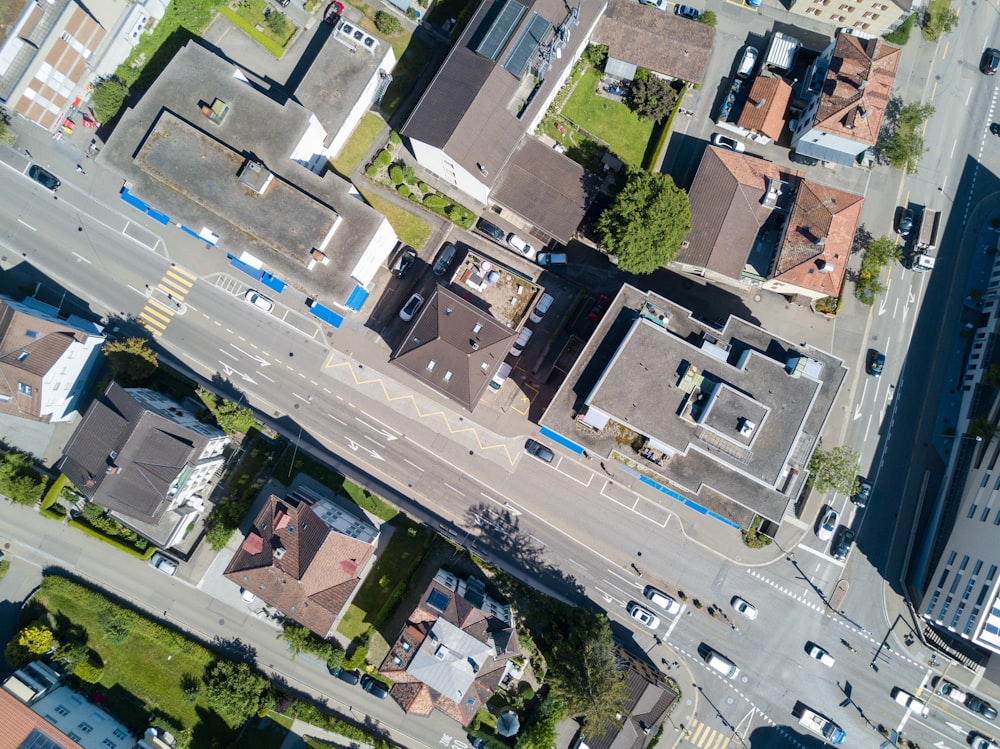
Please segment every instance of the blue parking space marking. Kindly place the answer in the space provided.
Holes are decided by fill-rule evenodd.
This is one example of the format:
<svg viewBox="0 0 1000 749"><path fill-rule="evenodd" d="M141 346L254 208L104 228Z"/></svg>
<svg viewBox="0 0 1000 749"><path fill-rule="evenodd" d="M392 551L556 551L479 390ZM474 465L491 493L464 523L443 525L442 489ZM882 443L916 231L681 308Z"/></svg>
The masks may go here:
<svg viewBox="0 0 1000 749"><path fill-rule="evenodd" d="M541 435L556 442L566 448L579 455L584 452L584 448L580 445L565 437L545 427L541 427L540 430Z"/></svg>

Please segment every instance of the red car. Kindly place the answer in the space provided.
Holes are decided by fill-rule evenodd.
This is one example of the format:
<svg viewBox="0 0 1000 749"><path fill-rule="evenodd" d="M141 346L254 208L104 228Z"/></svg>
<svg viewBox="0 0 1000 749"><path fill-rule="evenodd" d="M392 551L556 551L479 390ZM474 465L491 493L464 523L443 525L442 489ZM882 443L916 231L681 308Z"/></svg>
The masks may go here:
<svg viewBox="0 0 1000 749"><path fill-rule="evenodd" d="M324 19L325 22L331 25L336 25L342 16L344 11L344 4L338 0L334 0L327 8L325 12Z"/></svg>
<svg viewBox="0 0 1000 749"><path fill-rule="evenodd" d="M607 295L601 294L597 298L589 314L589 319L593 321L599 320L603 315L610 300Z"/></svg>

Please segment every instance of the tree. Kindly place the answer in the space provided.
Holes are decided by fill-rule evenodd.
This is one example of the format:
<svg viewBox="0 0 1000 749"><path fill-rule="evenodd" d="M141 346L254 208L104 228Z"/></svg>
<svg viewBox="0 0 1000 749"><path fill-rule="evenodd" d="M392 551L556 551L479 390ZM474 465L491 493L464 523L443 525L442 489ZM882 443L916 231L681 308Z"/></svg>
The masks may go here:
<svg viewBox="0 0 1000 749"><path fill-rule="evenodd" d="M54 636L52 632L48 627L41 624L34 624L23 628L18 634L17 640L19 645L30 655L42 655L48 652L53 643Z"/></svg>
<svg viewBox="0 0 1000 749"><path fill-rule="evenodd" d="M248 718L269 705L272 700L269 681L251 669L247 664L218 659L210 663L206 668L204 679L206 685L205 693L209 703L229 724L234 726L242 723Z"/></svg>
<svg viewBox="0 0 1000 749"><path fill-rule="evenodd" d="M882 158L895 168L903 169L910 173L916 173L919 161L926 150L922 135L924 122L935 113L935 108L931 104L910 103L900 109L895 129L891 136L881 144L880 151Z"/></svg>
<svg viewBox="0 0 1000 749"><path fill-rule="evenodd" d="M310 640L313 636L310 630L300 625L288 622L283 624L283 631L277 635L277 638L284 641L291 655L293 661L301 651L309 651Z"/></svg>
<svg viewBox="0 0 1000 749"><path fill-rule="evenodd" d="M1000 428L989 419L985 417L979 416L971 419L967 431L967 435L978 440L989 440L994 437Z"/></svg>
<svg viewBox="0 0 1000 749"><path fill-rule="evenodd" d="M584 727L587 733L593 733L609 722L617 722L616 716L624 709L627 693L622 674L615 668L614 645L609 622L604 614L574 608L572 616L552 642L552 656L547 659L551 665L548 675L549 683L572 715L584 715Z"/></svg>
<svg viewBox="0 0 1000 749"><path fill-rule="evenodd" d="M669 115L676 99L676 94L666 80L654 74L635 78L629 90L628 101L631 108L641 119L660 121Z"/></svg>
<svg viewBox="0 0 1000 749"><path fill-rule="evenodd" d="M270 31L277 37L285 37L288 33L288 21L285 13L276 12L272 12L267 15L266 22Z"/></svg>
<svg viewBox="0 0 1000 749"><path fill-rule="evenodd" d="M148 343L144 338L135 337L104 343L103 350L111 369L113 378L124 386L138 385L146 381L154 374L158 367L158 361L157 354L148 347Z"/></svg>
<svg viewBox="0 0 1000 749"><path fill-rule="evenodd" d="M625 184L612 205L601 214L596 227L602 246L609 254L617 256L622 270L636 274L648 274L674 259L682 242L690 230L690 207L687 193L676 186L669 175L628 168Z"/></svg>
<svg viewBox="0 0 1000 749"><path fill-rule="evenodd" d="M942 34L949 33L957 26L959 19L958 13L950 6L950 0L931 0L925 11L922 24L922 32L927 41L937 41Z"/></svg>
<svg viewBox="0 0 1000 749"><path fill-rule="evenodd" d="M714 11L709 10L701 13L697 21L707 26L714 27L717 25L717 17Z"/></svg>
<svg viewBox="0 0 1000 749"><path fill-rule="evenodd" d="M527 727L523 728L516 741L515 749L551 749L555 744L557 736L556 727L562 719L565 708L563 701L550 692L538 705L536 709L527 717Z"/></svg>
<svg viewBox="0 0 1000 749"><path fill-rule="evenodd" d="M860 467L860 455L856 450L848 446L840 446L827 451L817 448L810 459L808 466L815 489L822 493L826 493L832 490L848 496L852 496L857 493L859 485L858 474Z"/></svg>
<svg viewBox="0 0 1000 749"><path fill-rule="evenodd" d="M35 469L33 459L24 453L12 452L0 457L0 493L19 504L32 505L38 502L42 495L46 482L41 473Z"/></svg>
<svg viewBox="0 0 1000 749"><path fill-rule="evenodd" d="M402 27L400 20L392 13L380 10L376 13L374 21L376 27L379 32L385 36L391 36L400 32Z"/></svg>
<svg viewBox="0 0 1000 749"><path fill-rule="evenodd" d="M903 46L908 42L911 32L916 20L916 15L911 13L903 21L894 31L885 34L883 38L887 41L898 46Z"/></svg>
<svg viewBox="0 0 1000 749"><path fill-rule="evenodd" d="M99 122L107 122L115 118L122 108L128 93L128 85L116 76L108 76L98 81L91 92L90 101Z"/></svg>
<svg viewBox="0 0 1000 749"><path fill-rule="evenodd" d="M855 284L855 295L858 300L867 305L872 305L877 295L884 292L885 288L880 281L882 270L891 263L900 261L902 257L902 249L895 240L884 236L869 242L865 250Z"/></svg>

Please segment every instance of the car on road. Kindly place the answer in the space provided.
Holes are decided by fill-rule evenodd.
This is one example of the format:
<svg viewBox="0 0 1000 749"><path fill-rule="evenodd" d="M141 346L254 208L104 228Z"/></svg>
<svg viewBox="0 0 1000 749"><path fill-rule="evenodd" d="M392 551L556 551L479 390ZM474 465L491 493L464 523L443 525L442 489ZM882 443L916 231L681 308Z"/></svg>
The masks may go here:
<svg viewBox="0 0 1000 749"><path fill-rule="evenodd" d="M987 48L984 52L980 70L987 75L995 75L1000 65L1000 50L993 48Z"/></svg>
<svg viewBox="0 0 1000 749"><path fill-rule="evenodd" d="M551 463L554 458L554 453L546 446L532 439L528 439L525 444L524 448L527 453L547 463Z"/></svg>
<svg viewBox="0 0 1000 749"><path fill-rule="evenodd" d="M968 694L953 683L943 679L937 687L938 694L946 697L960 704L964 705Z"/></svg>
<svg viewBox="0 0 1000 749"><path fill-rule="evenodd" d="M885 360L885 355L882 353L872 349L869 354L867 365L867 370L868 374L874 377L880 377L883 371Z"/></svg>
<svg viewBox="0 0 1000 749"><path fill-rule="evenodd" d="M594 304L591 309L588 316L591 321L598 321L603 315L611 299L606 294L600 294L596 299Z"/></svg>
<svg viewBox="0 0 1000 749"><path fill-rule="evenodd" d="M755 620L758 616L758 611L756 607L745 599L739 596L734 596L731 601L731 605L734 610L741 615L750 620Z"/></svg>
<svg viewBox="0 0 1000 749"><path fill-rule="evenodd" d="M801 165L812 166L816 166L820 163L819 160L813 157L798 153L799 152L792 150L789 155L790 160Z"/></svg>
<svg viewBox="0 0 1000 749"><path fill-rule="evenodd" d="M506 234L503 229L480 217L476 224L476 229L481 233L498 243L503 244L506 240Z"/></svg>
<svg viewBox="0 0 1000 749"><path fill-rule="evenodd" d="M400 311L399 314L400 319L406 322L411 321L421 307L425 299L418 293L414 293Z"/></svg>
<svg viewBox="0 0 1000 749"><path fill-rule="evenodd" d="M250 304L265 312L269 312L273 310L274 304L272 300L262 295L256 290L250 289L245 293L244 298L245 301Z"/></svg>
<svg viewBox="0 0 1000 749"><path fill-rule="evenodd" d="M809 656L818 661L825 666L832 667L835 665L835 660L825 649L814 643L809 642L807 645L806 651Z"/></svg>
<svg viewBox="0 0 1000 749"><path fill-rule="evenodd" d="M511 232L507 237L507 243L519 254L529 260L534 260L538 251L529 243L515 233Z"/></svg>
<svg viewBox="0 0 1000 749"><path fill-rule="evenodd" d="M662 11L666 11L668 8L668 4L667 0L640 0L641 4L647 5Z"/></svg>
<svg viewBox="0 0 1000 749"><path fill-rule="evenodd" d="M277 4L281 7L284 8L289 6L291 1L292 0L276 0Z"/></svg>
<svg viewBox="0 0 1000 749"><path fill-rule="evenodd" d="M360 683L363 690L380 699L386 699L389 693L389 688L383 683L366 674L361 677Z"/></svg>
<svg viewBox="0 0 1000 749"><path fill-rule="evenodd" d="M997 711L991 704L972 694L968 694L965 701L965 705L971 710L979 714L986 719L991 721L997 719Z"/></svg>
<svg viewBox="0 0 1000 749"><path fill-rule="evenodd" d="M929 709L925 703L912 694L898 687L894 687L891 692L892 698L899 704L903 706L911 712L925 717L929 713Z"/></svg>
<svg viewBox="0 0 1000 749"><path fill-rule="evenodd" d="M1000 135L1000 123L996 122L990 123L989 129L990 133L994 135Z"/></svg>
<svg viewBox="0 0 1000 749"><path fill-rule="evenodd" d="M509 353L511 356L519 357L529 341L533 333L533 330L529 328L523 328L514 343Z"/></svg>
<svg viewBox="0 0 1000 749"><path fill-rule="evenodd" d="M176 575L177 567L177 563L159 552L155 552L150 559L150 564L159 571L170 576Z"/></svg>
<svg viewBox="0 0 1000 749"><path fill-rule="evenodd" d="M838 513L833 508L829 508L822 517L816 532L817 537L822 541L827 541L831 539L834 531L836 528L839 517Z"/></svg>
<svg viewBox="0 0 1000 749"><path fill-rule="evenodd" d="M553 302L555 297L547 293L543 293L533 310L529 316L529 321L536 323L540 323Z"/></svg>
<svg viewBox="0 0 1000 749"><path fill-rule="evenodd" d="M859 482L857 492L852 496L851 501L860 508L866 507L871 498L873 486L866 478L858 476Z"/></svg>
<svg viewBox="0 0 1000 749"><path fill-rule="evenodd" d="M912 231L914 224L914 214L912 209L907 208L902 215L896 232L902 237L907 238Z"/></svg>
<svg viewBox="0 0 1000 749"><path fill-rule="evenodd" d="M656 630L660 625L660 619L655 614L639 604L633 601L628 604L627 609L630 616L645 627L651 630Z"/></svg>
<svg viewBox="0 0 1000 749"><path fill-rule="evenodd" d="M743 143L733 138L718 133L714 133L711 138L711 142L718 147L730 150L739 153L744 153L746 149Z"/></svg>
<svg viewBox="0 0 1000 749"><path fill-rule="evenodd" d="M975 731L969 734L968 740L972 749L1000 749L997 743L988 737Z"/></svg>
<svg viewBox="0 0 1000 749"><path fill-rule="evenodd" d="M700 12L696 9L690 6L684 5L677 5L675 8L675 14L684 18L697 21L700 16Z"/></svg>
<svg viewBox="0 0 1000 749"><path fill-rule="evenodd" d="M436 276L443 276L448 270L454 260L458 250L454 244L447 243L442 250L438 258L433 267L433 274Z"/></svg>
<svg viewBox="0 0 1000 749"><path fill-rule="evenodd" d="M335 667L330 672L332 675L348 684L357 685L361 678L361 674L360 670L348 670L341 667Z"/></svg>
<svg viewBox="0 0 1000 749"><path fill-rule="evenodd" d="M681 608L680 604L672 597L652 586L645 586L643 593L645 598L668 614L672 615L678 613Z"/></svg>
<svg viewBox="0 0 1000 749"><path fill-rule="evenodd" d="M418 255L415 249L405 244L402 250L397 257L393 265L392 272L393 276L402 279L407 275L414 265Z"/></svg>
<svg viewBox="0 0 1000 749"><path fill-rule="evenodd" d="M61 181L53 174L39 165L33 163L28 171L28 176L32 179L40 184L44 187L54 192L61 186Z"/></svg>
<svg viewBox="0 0 1000 749"><path fill-rule="evenodd" d="M842 526L838 529L831 546L831 555L836 559L844 562L849 554L854 542L856 534L852 529Z"/></svg>

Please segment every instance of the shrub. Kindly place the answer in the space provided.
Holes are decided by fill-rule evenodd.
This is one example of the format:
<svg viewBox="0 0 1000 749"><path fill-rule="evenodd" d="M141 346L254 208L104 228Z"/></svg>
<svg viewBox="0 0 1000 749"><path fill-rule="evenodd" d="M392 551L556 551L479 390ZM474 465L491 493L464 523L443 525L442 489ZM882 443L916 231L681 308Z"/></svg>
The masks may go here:
<svg viewBox="0 0 1000 749"><path fill-rule="evenodd" d="M411 201L419 203L421 201L421 197L419 194L411 192L408 196Z"/></svg>
<svg viewBox="0 0 1000 749"><path fill-rule="evenodd" d="M714 28L717 24L717 17L714 11L709 10L702 13L697 20L701 23Z"/></svg>
<svg viewBox="0 0 1000 749"><path fill-rule="evenodd" d="M400 135L394 130L390 132L389 139L393 144L398 145L400 144L402 140Z"/></svg>
<svg viewBox="0 0 1000 749"><path fill-rule="evenodd" d="M45 488L46 481L40 472L35 469L33 459L24 453L10 452L0 457L0 493L6 496L18 504L33 505L39 501Z"/></svg>
<svg viewBox="0 0 1000 749"><path fill-rule="evenodd" d="M406 184L402 184L398 186L397 190L400 195L404 197L411 197L411 190Z"/></svg>
<svg viewBox="0 0 1000 749"><path fill-rule="evenodd" d="M889 42L899 46L903 46L908 42L911 32L916 20L916 14L910 14L895 30L884 35L884 39Z"/></svg>
<svg viewBox="0 0 1000 749"><path fill-rule="evenodd" d="M97 684L102 678L104 671L103 665L96 665L88 661L83 661L74 667L73 672L80 680L88 684Z"/></svg>
<svg viewBox="0 0 1000 749"><path fill-rule="evenodd" d="M388 166L392 161L392 153L388 149L384 149L380 151L375 160L375 164L382 167Z"/></svg>
<svg viewBox="0 0 1000 749"><path fill-rule="evenodd" d="M418 185L419 190L424 193L428 193L431 192L431 187L426 183L421 181Z"/></svg>
<svg viewBox="0 0 1000 749"><path fill-rule="evenodd" d="M115 117L121 109L128 93L128 87L126 83L114 76L109 76L99 80L94 87L90 99L91 103L94 109L94 113L100 122L107 122Z"/></svg>
<svg viewBox="0 0 1000 749"><path fill-rule="evenodd" d="M394 164L389 169L389 176L392 183L398 187L404 183L404 170L398 165Z"/></svg>
<svg viewBox="0 0 1000 749"><path fill-rule="evenodd" d="M412 166L406 165L403 170L404 181L409 185L413 186L417 184L418 180L414 170Z"/></svg>
<svg viewBox="0 0 1000 749"><path fill-rule="evenodd" d="M366 176L370 179L376 179L378 172L378 167L374 164L370 164L365 171Z"/></svg>
<svg viewBox="0 0 1000 749"><path fill-rule="evenodd" d="M429 193L424 196L422 201L425 206L432 209L438 209L443 208L449 205L449 203L446 199L435 193Z"/></svg>
<svg viewBox="0 0 1000 749"><path fill-rule="evenodd" d="M599 69L603 69L608 56L609 48L607 45L589 45L582 54L582 58L593 67Z"/></svg>
<svg viewBox="0 0 1000 749"><path fill-rule="evenodd" d="M394 14L384 11L377 11L375 17L374 22L377 29L380 33L386 36L391 36L400 32L402 28L400 20Z"/></svg>

